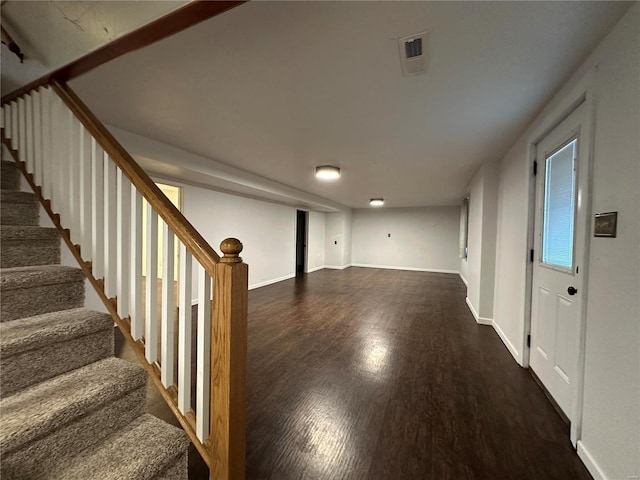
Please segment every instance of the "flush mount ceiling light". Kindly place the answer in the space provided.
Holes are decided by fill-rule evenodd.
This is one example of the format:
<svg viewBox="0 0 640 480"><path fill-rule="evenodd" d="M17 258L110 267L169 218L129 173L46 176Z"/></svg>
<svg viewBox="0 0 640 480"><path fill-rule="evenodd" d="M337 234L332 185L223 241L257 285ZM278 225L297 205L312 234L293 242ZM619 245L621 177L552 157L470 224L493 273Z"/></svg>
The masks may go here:
<svg viewBox="0 0 640 480"><path fill-rule="evenodd" d="M337 167L329 165L323 166L317 166L315 174L317 178L325 180L334 180L340 178L340 169Z"/></svg>
<svg viewBox="0 0 640 480"><path fill-rule="evenodd" d="M369 204L371 205L369 206L378 207L384 205L384 199L382 198L371 198Z"/></svg>

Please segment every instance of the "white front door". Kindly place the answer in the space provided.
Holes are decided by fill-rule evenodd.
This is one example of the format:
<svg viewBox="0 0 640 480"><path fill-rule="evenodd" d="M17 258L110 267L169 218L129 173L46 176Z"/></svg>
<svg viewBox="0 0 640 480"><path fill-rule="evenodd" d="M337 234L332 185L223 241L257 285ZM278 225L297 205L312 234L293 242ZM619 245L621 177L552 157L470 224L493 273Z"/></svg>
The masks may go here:
<svg viewBox="0 0 640 480"><path fill-rule="evenodd" d="M583 305L584 256L587 226L586 198L588 181L587 143L580 133L585 130L586 107L584 102L537 144L536 152L537 172L536 181L535 234L532 295L530 366L568 418L572 420L572 404L578 365L578 352L581 312Z"/></svg>

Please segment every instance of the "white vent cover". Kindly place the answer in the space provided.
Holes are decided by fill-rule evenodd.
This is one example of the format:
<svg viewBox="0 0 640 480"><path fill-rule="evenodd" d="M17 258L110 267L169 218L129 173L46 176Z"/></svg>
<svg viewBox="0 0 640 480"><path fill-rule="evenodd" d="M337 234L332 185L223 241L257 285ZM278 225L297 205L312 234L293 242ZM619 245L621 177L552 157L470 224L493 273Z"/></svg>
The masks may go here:
<svg viewBox="0 0 640 480"><path fill-rule="evenodd" d="M426 70L426 63L427 33L424 32L398 39L399 51L403 75L408 76L414 75L422 72Z"/></svg>

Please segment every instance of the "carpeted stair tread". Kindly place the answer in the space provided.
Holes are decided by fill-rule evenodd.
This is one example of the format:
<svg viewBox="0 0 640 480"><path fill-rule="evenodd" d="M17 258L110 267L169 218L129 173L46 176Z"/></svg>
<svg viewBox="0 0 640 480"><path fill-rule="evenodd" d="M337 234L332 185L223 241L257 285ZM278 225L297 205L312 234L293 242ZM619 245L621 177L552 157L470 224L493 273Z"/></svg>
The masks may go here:
<svg viewBox="0 0 640 480"><path fill-rule="evenodd" d="M24 241L55 241L59 242L60 238L56 228L52 228L36 226L27 226L7 225L0 228L0 239L3 242L15 240Z"/></svg>
<svg viewBox="0 0 640 480"><path fill-rule="evenodd" d="M70 465L61 470L52 472L41 478L49 480L83 480L87 479L116 480L124 479L131 480L150 480L162 473L174 462L183 456L188 446L186 434L181 430L164 422L149 414L145 414L133 421L128 426L106 438L103 442L88 449L71 459ZM186 478L186 465L184 465L184 478Z"/></svg>
<svg viewBox="0 0 640 480"><path fill-rule="evenodd" d="M71 422L115 401L129 392L146 385L146 374L142 368L117 358L108 358L56 377L23 390L7 398L0 400L0 408L3 418L0 428L0 452L4 455L40 438L55 432Z"/></svg>
<svg viewBox="0 0 640 480"><path fill-rule="evenodd" d="M77 268L59 265L46 265L42 266L32 266L5 268L0 269L0 289L3 291L15 290L25 288L32 288L38 286L53 285L83 281L84 277L81 270Z"/></svg>
<svg viewBox="0 0 640 480"><path fill-rule="evenodd" d="M4 398L30 386L113 355L114 351L113 321L109 314L78 308L49 313L0 323L0 397Z"/></svg>
<svg viewBox="0 0 640 480"><path fill-rule="evenodd" d="M112 335L113 321L109 314L89 310L82 308L76 308L0 323L0 356L5 357L10 356L30 350L34 350L69 339L88 335L103 330L109 330Z"/></svg>
<svg viewBox="0 0 640 480"><path fill-rule="evenodd" d="M37 200L34 193L30 192L9 190L2 190L0 193L0 202L7 204L35 204Z"/></svg>

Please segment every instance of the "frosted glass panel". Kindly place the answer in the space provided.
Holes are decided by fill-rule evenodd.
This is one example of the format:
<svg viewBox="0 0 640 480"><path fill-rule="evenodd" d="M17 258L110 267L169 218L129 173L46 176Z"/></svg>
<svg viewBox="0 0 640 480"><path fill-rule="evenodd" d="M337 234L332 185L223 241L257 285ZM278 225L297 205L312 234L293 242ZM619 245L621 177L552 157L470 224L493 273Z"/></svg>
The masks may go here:
<svg viewBox="0 0 640 480"><path fill-rule="evenodd" d="M542 256L543 263L569 269L573 268L573 260L575 201L575 158L577 139L574 139L552 155L546 158L545 181L544 216Z"/></svg>

